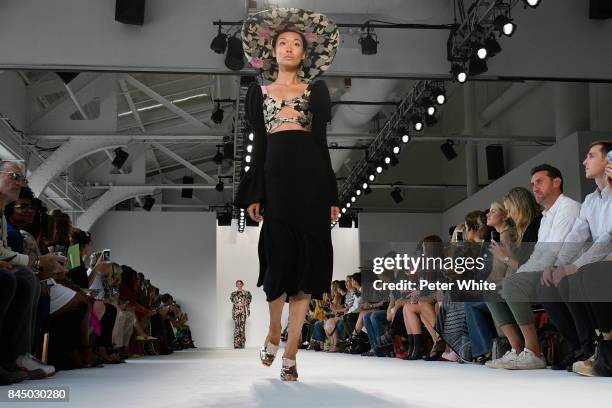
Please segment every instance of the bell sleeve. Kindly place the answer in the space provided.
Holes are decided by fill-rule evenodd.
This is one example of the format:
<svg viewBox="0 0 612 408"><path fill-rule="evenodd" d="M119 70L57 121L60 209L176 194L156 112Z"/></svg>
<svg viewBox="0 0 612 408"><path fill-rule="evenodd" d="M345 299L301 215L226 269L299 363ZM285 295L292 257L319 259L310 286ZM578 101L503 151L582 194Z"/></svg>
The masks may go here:
<svg viewBox="0 0 612 408"><path fill-rule="evenodd" d="M263 205L265 201L264 176L264 168L266 149L266 137L267 137L263 115L263 95L260 87L258 83L254 82L249 86L245 100L245 112L247 121L254 135L252 158L249 171L243 175L239 184L236 196L236 205L240 208L246 208L253 203L259 203Z"/></svg>
<svg viewBox="0 0 612 408"><path fill-rule="evenodd" d="M327 141L327 132L326 134L327 125L331 120L331 102L329 92L326 84L322 79L313 84L310 97L310 108L313 114L312 135L317 138L317 142L320 149L325 164L327 176L327 192L328 201L330 206L339 206L338 189L335 173L332 167Z"/></svg>

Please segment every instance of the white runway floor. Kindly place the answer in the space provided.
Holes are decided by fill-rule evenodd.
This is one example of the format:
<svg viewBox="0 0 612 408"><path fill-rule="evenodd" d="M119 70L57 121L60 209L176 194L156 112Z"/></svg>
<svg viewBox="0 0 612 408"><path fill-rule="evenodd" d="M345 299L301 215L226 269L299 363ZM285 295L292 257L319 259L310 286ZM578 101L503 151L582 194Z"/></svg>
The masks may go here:
<svg viewBox="0 0 612 408"><path fill-rule="evenodd" d="M0 407L85 407L89 408L130 407L228 407L307 407L311 408L328 407L338 408L375 407L431 408L462 407L476 408L531 407L607 407L612 399L612 378L587 378L565 372L554 372L550 370L521 371L493 370L479 366L453 363L415 361L302 351L298 354L298 369L301 380L297 383L283 383L278 378L281 362L279 357L270 369L259 364L257 349L191 349L166 356L132 359L126 364L57 373L54 377L40 381L30 381L9 387L0 385L0 390L4 396L9 388L34 388L67 386L70 390L70 403L12 403L0 402Z"/></svg>

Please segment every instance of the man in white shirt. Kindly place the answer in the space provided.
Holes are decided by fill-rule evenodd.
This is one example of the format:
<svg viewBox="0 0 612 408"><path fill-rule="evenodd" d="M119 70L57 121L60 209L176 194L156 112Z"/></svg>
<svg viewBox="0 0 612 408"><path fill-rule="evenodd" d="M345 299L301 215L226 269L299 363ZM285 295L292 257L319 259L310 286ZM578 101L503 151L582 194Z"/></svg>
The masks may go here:
<svg viewBox="0 0 612 408"><path fill-rule="evenodd" d="M593 355L594 349L593 343L595 334L586 304L582 302L563 302L563 299L569 299L569 286L567 277L576 273L582 266L604 260L612 250L610 235L612 231L612 192L606 181L607 152L612 148L612 141L598 141L591 144L586 158L583 163L586 179L593 179L597 186L595 191L587 195L581 207L580 213L566 238L558 255L556 264L548 266L542 275L540 293L542 299L546 301L544 305L552 320L567 340L574 344L576 337L579 339L583 356ZM592 245L582 252L588 239L593 241ZM568 319L566 308L571 312L572 320ZM574 363L569 359L566 363ZM556 302L549 302L556 299Z"/></svg>

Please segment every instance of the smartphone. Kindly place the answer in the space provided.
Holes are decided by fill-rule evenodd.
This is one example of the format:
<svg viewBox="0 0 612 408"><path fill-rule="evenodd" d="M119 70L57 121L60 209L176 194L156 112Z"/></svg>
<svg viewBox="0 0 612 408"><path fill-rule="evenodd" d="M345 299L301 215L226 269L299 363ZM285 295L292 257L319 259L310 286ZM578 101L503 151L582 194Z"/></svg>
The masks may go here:
<svg viewBox="0 0 612 408"><path fill-rule="evenodd" d="M55 247L55 252L58 256L59 255L66 257L68 252L68 245L62 244L57 244L53 247Z"/></svg>
<svg viewBox="0 0 612 408"><path fill-rule="evenodd" d="M612 163L612 151L609 151L607 154L607 158L610 163Z"/></svg>
<svg viewBox="0 0 612 408"><path fill-rule="evenodd" d="M500 242L500 233L494 230L492 231L491 232L491 237L490 235L491 241L494 241L498 243Z"/></svg>
<svg viewBox="0 0 612 408"><path fill-rule="evenodd" d="M463 231L457 231L456 233L456 237L457 243L463 243Z"/></svg>
<svg viewBox="0 0 612 408"><path fill-rule="evenodd" d="M110 260L110 249L104 249L102 252L102 260L105 262L109 262Z"/></svg>

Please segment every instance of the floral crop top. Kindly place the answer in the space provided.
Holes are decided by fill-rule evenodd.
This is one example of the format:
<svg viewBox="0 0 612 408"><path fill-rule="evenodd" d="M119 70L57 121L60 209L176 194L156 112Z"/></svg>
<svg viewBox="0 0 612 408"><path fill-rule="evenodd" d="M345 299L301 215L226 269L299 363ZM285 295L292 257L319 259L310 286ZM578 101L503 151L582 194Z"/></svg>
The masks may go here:
<svg viewBox="0 0 612 408"><path fill-rule="evenodd" d="M284 123L296 123L307 131L311 131L312 127L312 121L313 115L311 111L309 102L311 90L309 85L302 95L290 99L282 100L278 100L273 98L268 94L266 86L260 86L264 96L263 103L263 112L266 131L269 133ZM284 107L289 107L299 113L294 117L281 117L277 116Z"/></svg>

